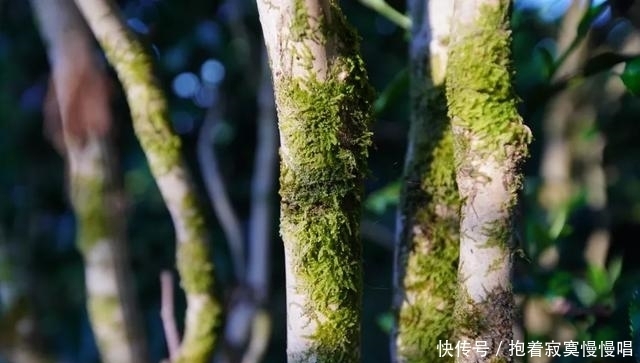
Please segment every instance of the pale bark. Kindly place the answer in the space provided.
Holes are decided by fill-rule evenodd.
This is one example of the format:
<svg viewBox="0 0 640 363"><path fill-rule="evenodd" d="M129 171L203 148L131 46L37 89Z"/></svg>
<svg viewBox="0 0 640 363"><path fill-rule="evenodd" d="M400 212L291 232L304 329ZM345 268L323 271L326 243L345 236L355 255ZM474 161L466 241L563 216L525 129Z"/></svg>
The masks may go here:
<svg viewBox="0 0 640 363"><path fill-rule="evenodd" d="M120 17L115 3L110 0L75 0L78 6L106 54L108 60L114 66L125 91L132 116L134 129L149 162L150 167L173 221L177 243L176 249L177 265L187 302L185 330L176 362L188 362L192 363L207 362L210 358L216 342L216 330L219 323L220 307L214 292L213 266L210 255L206 228L202 211L198 203L197 194L181 154L182 147L179 137L171 130L165 98L153 74L151 58Z"/></svg>
<svg viewBox="0 0 640 363"><path fill-rule="evenodd" d="M360 356L361 276L361 248L359 231L362 185L370 136L368 130L371 114L371 91L359 52L355 33L348 25L335 0L260 0L258 7L272 72L278 109L280 137L281 234L284 242L287 303L287 354L289 362L357 362Z"/></svg>
<svg viewBox="0 0 640 363"><path fill-rule="evenodd" d="M48 118L61 118L65 157L68 167L69 191L77 222L77 245L82 253L85 265L85 279L87 298L87 308L100 353L104 362L123 363L148 361L147 352L138 319L139 313L133 292L133 276L128 264L123 222L122 193L118 186L110 143L111 113L109 106L110 99L107 77L94 55L91 34L72 0L32 0L42 36L45 40L52 69L52 84L50 106Z"/></svg>
<svg viewBox="0 0 640 363"><path fill-rule="evenodd" d="M486 356L475 350L457 358L457 362L481 362L512 361L505 346L512 337L514 303L510 278L512 265L513 215L522 181L519 166L527 154L527 146L531 136L517 111L517 99L512 87L510 12L512 2L505 0L457 0L454 8L451 49L447 77L447 97L452 120L456 151L458 188L463 201L460 228L459 296L456 307L456 326L459 339L473 345L486 343L488 350Z"/></svg>
<svg viewBox="0 0 640 363"><path fill-rule="evenodd" d="M444 85L448 54L448 45L453 2L446 0L425 1L413 0L407 3L413 23L410 47L411 93L411 124L404 174L404 182L397 228L399 232L395 255L394 284L394 309L396 313L395 325L392 335L392 361L397 362L418 362L447 361L448 358L440 356L437 347L439 342L453 341L453 309L455 300L459 237L459 212L460 202L455 181L455 167L451 129L447 112Z"/></svg>

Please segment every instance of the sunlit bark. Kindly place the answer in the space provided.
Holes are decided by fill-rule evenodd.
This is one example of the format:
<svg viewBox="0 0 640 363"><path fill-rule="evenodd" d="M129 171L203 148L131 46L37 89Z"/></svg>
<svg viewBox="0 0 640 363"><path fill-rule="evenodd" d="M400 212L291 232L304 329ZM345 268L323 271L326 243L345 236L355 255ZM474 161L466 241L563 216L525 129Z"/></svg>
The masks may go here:
<svg viewBox="0 0 640 363"><path fill-rule="evenodd" d="M363 177L366 169L367 149L370 143L369 123L371 118L371 91L359 52L357 36L347 23L336 0L262 0L257 3L270 62L278 110L280 137L280 157L281 235L284 241L287 302L287 354L289 362L324 362L328 363L357 362L360 357L360 327L362 282L361 249L359 229Z"/></svg>
<svg viewBox="0 0 640 363"><path fill-rule="evenodd" d="M459 292L456 307L456 326L458 338L474 346L485 343L488 349L486 355L476 349L455 359L459 362L509 362L512 358L505 346L512 338L514 304L511 283L513 229L514 210L518 201L518 193L522 184L522 175L519 166L528 153L527 148L531 136L516 108L518 98L514 93L512 83L510 12L512 3L506 0L457 0L454 8L451 49L447 75L447 95L454 136L458 187L462 201L460 232Z"/></svg>

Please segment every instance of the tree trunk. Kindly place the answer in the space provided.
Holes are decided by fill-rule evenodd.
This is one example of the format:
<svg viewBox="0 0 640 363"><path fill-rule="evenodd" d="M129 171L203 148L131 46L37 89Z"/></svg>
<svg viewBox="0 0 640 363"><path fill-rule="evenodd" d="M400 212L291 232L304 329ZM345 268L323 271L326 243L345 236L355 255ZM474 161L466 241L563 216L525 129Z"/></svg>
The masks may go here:
<svg viewBox="0 0 640 363"><path fill-rule="evenodd" d="M410 44L411 94L411 125L405 166L403 189L398 222L399 238L395 253L394 294L395 325L392 337L392 361L397 362L453 362L453 357L442 357L437 350L438 341L453 340L453 309L455 298L459 243L459 215L460 201L455 180L455 167L452 135L447 111L444 85L447 62L448 43L453 2L449 0L434 0L428 1L410 0L408 5L412 20L412 36Z"/></svg>
<svg viewBox="0 0 640 363"><path fill-rule="evenodd" d="M510 13L512 2L507 0L457 0L454 8L451 49L447 77L447 96L454 134L458 188L462 199L460 233L459 294L456 307L456 327L459 339L474 348L486 344L487 350L471 349L468 355L461 354L457 362L511 362L507 344L512 337L514 303L510 277L512 267L513 215L522 181L519 166L528 153L527 148L531 135L517 111L517 99L512 86Z"/></svg>
<svg viewBox="0 0 640 363"><path fill-rule="evenodd" d="M181 284L186 293L187 306L184 336L175 362L203 363L209 361L215 345L217 328L220 320L220 306L214 294L213 264L209 255L207 232L202 211L198 203L198 197L181 154L181 140L170 128L165 98L152 72L152 60L118 14L116 6L112 0L75 0L78 6L106 54L108 60L114 66L126 93L132 116L134 129L148 160L155 179L173 220L178 244L176 248L178 270L181 278Z"/></svg>
<svg viewBox="0 0 640 363"><path fill-rule="evenodd" d="M359 361L362 274L359 223L361 208L362 181L366 170L367 149L370 143L369 125L371 118L372 93L359 52L358 40L334 0L260 0L258 5L262 27L270 61L278 110L281 147L280 158L281 234L284 242L287 301L287 356L289 362L321 362L334 363Z"/></svg>
<svg viewBox="0 0 640 363"><path fill-rule="evenodd" d="M72 0L32 0L42 36L45 40L52 69L52 81L47 115L48 123L61 122L61 134L64 142L58 145L65 157L68 168L69 191L77 222L77 244L83 256L85 267L85 281L87 293L87 308L101 357L104 362L121 363L146 362L148 358L145 344L138 319L140 315L133 292L132 275L129 265L125 236L122 194L115 176L115 165L110 143L112 122L107 75L94 57L91 34Z"/></svg>

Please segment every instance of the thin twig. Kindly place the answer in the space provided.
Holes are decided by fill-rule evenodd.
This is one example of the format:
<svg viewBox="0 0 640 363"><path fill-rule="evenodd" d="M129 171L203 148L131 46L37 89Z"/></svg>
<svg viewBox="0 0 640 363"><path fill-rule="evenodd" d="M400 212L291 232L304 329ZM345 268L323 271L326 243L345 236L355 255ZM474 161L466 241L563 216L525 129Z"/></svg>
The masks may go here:
<svg viewBox="0 0 640 363"><path fill-rule="evenodd" d="M170 361L174 362L178 355L180 347L180 338L174 314L174 303L173 298L174 294L173 287L173 280L171 272L167 270L162 271L160 276L161 296L161 309L160 313L166 340L167 346L169 353Z"/></svg>
<svg viewBox="0 0 640 363"><path fill-rule="evenodd" d="M234 271L238 281L243 281L245 277L245 262L244 239L238 218L233 208L229 199L225 183L220 172L213 141L215 129L220 119L220 102L215 102L208 110L199 134L197 155L205 185L211 204L224 232L232 256Z"/></svg>
<svg viewBox="0 0 640 363"><path fill-rule="evenodd" d="M362 4L374 10L401 28L407 30L409 30L411 26L411 22L410 18L403 14L398 11L389 5L386 1L382 0L359 0Z"/></svg>
<svg viewBox="0 0 640 363"><path fill-rule="evenodd" d="M258 92L258 109L259 107L257 145L254 164L254 172L252 180L250 221L249 238L247 282L253 291L254 296L260 304L264 302L268 296L270 275L269 271L272 215L269 200L274 188L278 141L278 133L275 112L275 104L266 51L262 52L262 74L260 86Z"/></svg>
<svg viewBox="0 0 640 363"><path fill-rule="evenodd" d="M266 352L271 334L271 322L269 314L265 309L259 309L255 312L251 332L251 338L245 353L242 359L242 363L259 363Z"/></svg>

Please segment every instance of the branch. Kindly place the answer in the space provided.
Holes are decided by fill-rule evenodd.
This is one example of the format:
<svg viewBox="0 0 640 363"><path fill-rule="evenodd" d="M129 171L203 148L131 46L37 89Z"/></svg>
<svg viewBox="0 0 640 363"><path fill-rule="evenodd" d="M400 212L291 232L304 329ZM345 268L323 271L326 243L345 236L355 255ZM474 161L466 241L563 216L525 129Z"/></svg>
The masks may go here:
<svg viewBox="0 0 640 363"><path fill-rule="evenodd" d="M180 345L180 339L177 326L174 315L173 284L171 272L165 270L160 274L161 298L161 318L167 346L169 352L170 362L174 362L178 356Z"/></svg>
<svg viewBox="0 0 640 363"><path fill-rule="evenodd" d="M63 143L56 146L64 155L68 169L69 193L77 223L76 244L83 256L87 297L87 309L102 361L109 363L143 362L147 359L146 348L138 319L139 315L128 262L123 212L122 191L117 181L112 149L111 131L113 120L109 104L108 77L94 56L93 38L72 0L31 0L41 36L47 45L47 53L52 69L52 79L45 116L49 119L44 123L60 130L55 134L62 135Z"/></svg>
<svg viewBox="0 0 640 363"><path fill-rule="evenodd" d="M270 275L269 271L272 215L269 200L274 190L275 174L277 159L278 135L274 96L266 54L263 50L262 59L262 70L261 81L258 93L258 134L254 165L254 174L252 180L249 243L249 261L247 275L247 282L253 291L255 297L262 305L268 296Z"/></svg>
<svg viewBox="0 0 640 363"><path fill-rule="evenodd" d="M255 313L251 330L251 339L244 355L242 359L242 363L256 363L260 362L266 351L271 334L271 322L268 311L259 308Z"/></svg>
<svg viewBox="0 0 640 363"><path fill-rule="evenodd" d="M219 103L215 102L208 110L198 138L197 154L199 163L207 192L211 204L224 232L232 257L235 275L239 281L243 281L245 277L245 261L244 240L239 221L229 199L225 183L220 172L213 144L214 133L217 125L220 119Z"/></svg>
<svg viewBox="0 0 640 363"><path fill-rule="evenodd" d="M187 306L184 336L176 362L204 363L209 361L216 343L216 330L220 320L220 306L214 293L213 264L209 255L207 232L202 211L198 202L198 196L182 156L181 140L171 129L165 97L152 71L152 59L118 15L115 3L111 0L75 0L104 51L109 62L114 66L125 91L132 116L134 130L146 155L150 168L172 218L178 244L176 248L178 269L186 296Z"/></svg>
<svg viewBox="0 0 640 363"><path fill-rule="evenodd" d="M411 20L405 15L401 13L396 10L383 0L360 0L361 3L377 12L401 28L407 30L411 29Z"/></svg>
<svg viewBox="0 0 640 363"><path fill-rule="evenodd" d="M277 158L278 136L275 113L275 103L266 52L263 47L261 76L258 92L258 132L251 192L251 206L249 240L249 263L247 269L247 284L250 290L248 306L251 308L244 314L234 314L242 320L235 319L235 327L230 325L228 330L247 331L242 338L249 342L242 356L242 363L258 363L266 351L271 332L269 313L263 307L269 295L271 227L272 216L269 200L274 188L275 172ZM234 312L243 306L242 301L233 306ZM233 336L233 332L227 336Z"/></svg>

